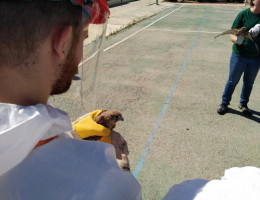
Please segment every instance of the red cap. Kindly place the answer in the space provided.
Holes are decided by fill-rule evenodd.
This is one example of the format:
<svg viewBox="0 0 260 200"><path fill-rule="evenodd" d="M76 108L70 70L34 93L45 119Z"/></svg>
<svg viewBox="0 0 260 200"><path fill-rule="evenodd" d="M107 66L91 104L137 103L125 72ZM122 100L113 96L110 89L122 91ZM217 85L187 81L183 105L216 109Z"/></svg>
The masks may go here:
<svg viewBox="0 0 260 200"><path fill-rule="evenodd" d="M72 0L72 2L82 6L82 8L86 10L86 12L90 14L91 16L90 24L100 24L105 23L107 19L110 14L110 13L106 0Z"/></svg>

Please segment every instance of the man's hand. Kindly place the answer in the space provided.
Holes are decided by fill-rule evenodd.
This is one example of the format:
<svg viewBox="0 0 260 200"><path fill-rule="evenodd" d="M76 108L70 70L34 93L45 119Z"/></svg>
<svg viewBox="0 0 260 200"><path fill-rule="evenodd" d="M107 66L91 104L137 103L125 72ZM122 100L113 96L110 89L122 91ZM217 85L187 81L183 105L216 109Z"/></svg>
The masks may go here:
<svg viewBox="0 0 260 200"><path fill-rule="evenodd" d="M252 37L257 37L260 31L260 24L256 24L254 27L249 30L249 34L250 33Z"/></svg>
<svg viewBox="0 0 260 200"><path fill-rule="evenodd" d="M111 137L112 145L114 146L116 154L117 161L119 166L123 171L127 171L130 172L130 166L128 156L129 153L128 148L127 142L125 140L120 134L120 133L113 131L111 131Z"/></svg>

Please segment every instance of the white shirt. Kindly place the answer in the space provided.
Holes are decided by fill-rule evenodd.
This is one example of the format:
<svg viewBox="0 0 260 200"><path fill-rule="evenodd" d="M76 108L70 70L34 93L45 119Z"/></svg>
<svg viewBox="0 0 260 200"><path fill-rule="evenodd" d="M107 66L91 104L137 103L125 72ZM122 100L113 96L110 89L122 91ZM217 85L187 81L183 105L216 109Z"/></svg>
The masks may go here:
<svg viewBox="0 0 260 200"><path fill-rule="evenodd" d="M0 199L41 200L60 200L72 199L79 200L92 199L90 200L108 199L119 200L142 199L140 185L131 173L121 171L116 160L114 147L112 145L99 142L86 141L71 139L69 134L64 134L72 129L70 120L66 113L48 105L22 106L0 103L0 175ZM38 141L52 137L58 135L61 137L33 150Z"/></svg>

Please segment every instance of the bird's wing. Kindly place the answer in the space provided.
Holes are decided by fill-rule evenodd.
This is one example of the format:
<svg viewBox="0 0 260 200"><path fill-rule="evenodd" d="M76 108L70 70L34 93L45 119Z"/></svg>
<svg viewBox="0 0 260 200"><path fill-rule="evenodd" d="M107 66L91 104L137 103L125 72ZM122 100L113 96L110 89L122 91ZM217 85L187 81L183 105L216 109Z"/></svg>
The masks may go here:
<svg viewBox="0 0 260 200"><path fill-rule="evenodd" d="M238 33L237 29L233 29L225 31L214 37L214 39L222 35L231 34L238 34Z"/></svg>
<svg viewBox="0 0 260 200"><path fill-rule="evenodd" d="M249 38L250 40L254 42L253 38L252 38L250 33L248 32L245 37Z"/></svg>

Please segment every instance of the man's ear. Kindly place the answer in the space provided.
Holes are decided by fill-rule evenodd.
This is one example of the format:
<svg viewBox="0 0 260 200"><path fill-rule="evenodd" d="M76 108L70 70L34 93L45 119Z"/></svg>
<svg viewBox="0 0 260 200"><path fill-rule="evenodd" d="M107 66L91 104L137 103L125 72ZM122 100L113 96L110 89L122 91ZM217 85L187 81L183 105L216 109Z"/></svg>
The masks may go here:
<svg viewBox="0 0 260 200"><path fill-rule="evenodd" d="M70 46L70 40L72 33L72 27L70 26L64 26L60 28L55 32L53 39L53 49L57 54L59 57L64 58L65 58L65 54L66 54Z"/></svg>

